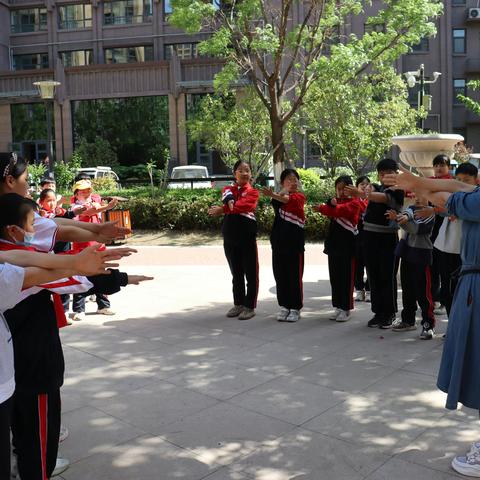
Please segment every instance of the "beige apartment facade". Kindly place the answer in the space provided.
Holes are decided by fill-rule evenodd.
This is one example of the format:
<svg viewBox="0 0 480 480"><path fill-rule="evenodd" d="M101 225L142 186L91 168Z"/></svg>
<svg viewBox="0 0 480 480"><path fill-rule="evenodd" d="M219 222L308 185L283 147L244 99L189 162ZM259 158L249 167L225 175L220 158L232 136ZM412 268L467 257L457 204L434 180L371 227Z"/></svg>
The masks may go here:
<svg viewBox="0 0 480 480"><path fill-rule="evenodd" d="M208 33L188 35L171 27L166 20L171 9L169 0L56 1L14 0L0 0L0 150L17 149L32 160L40 158L46 152L46 138L30 139L13 138L12 112L17 104L31 105L41 101L32 83L40 80L53 79L60 82L53 104L54 120L54 144L57 160L68 159L74 149L73 120L73 107L76 101L113 98L164 96L168 99L168 119L172 165L183 165L189 162L212 164L208 153L198 147L196 158L189 157L187 150L187 134L184 126L189 96L212 91L212 79L223 66L218 59L203 58L198 55L197 45ZM456 99L456 93L466 92L466 83L480 74L480 9L477 16L477 0L445 0L445 13L438 21L438 32L435 38L425 39L410 53L397 62L397 69L402 72L417 70L420 64L424 64L426 77L431 77L434 71L442 72L440 78L430 89L433 99L431 112L424 126L434 131L461 133L475 150L480 151L480 118L466 110ZM365 17L353 17L342 33L362 34L365 30ZM293 21L302 16L302 5L293 14ZM412 90L411 99L415 104L416 92ZM219 0L212 0L214 6Z"/></svg>

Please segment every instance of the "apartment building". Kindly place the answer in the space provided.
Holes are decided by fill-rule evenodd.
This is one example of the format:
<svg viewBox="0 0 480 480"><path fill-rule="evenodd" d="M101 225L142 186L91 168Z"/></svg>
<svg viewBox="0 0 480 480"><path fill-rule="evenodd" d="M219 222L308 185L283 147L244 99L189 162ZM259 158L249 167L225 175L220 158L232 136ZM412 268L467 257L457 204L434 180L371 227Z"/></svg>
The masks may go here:
<svg viewBox="0 0 480 480"><path fill-rule="evenodd" d="M184 123L189 105L195 95L212 91L212 80L222 66L220 60L198 56L197 44L210 33L190 35L172 28L167 21L171 9L170 0L78 0L0 0L0 150L14 149L21 152L31 160L42 158L47 152L46 128L26 134L14 132L13 120L20 106L29 113L32 123L42 123L41 113L35 107L42 102L32 83L39 80L54 79L60 82L53 104L52 148L58 160L67 159L73 151L75 141L73 131L75 106L82 100L135 97L164 96L168 101L168 118L172 164L202 163L206 165L215 173L220 167L209 152L200 145L189 154ZM425 39L396 63L400 72L417 70L420 64L424 64L427 78L435 71L441 72L440 79L429 87L434 101L425 127L434 131L461 133L476 150L480 149L480 118L469 112L456 99L456 93L466 93L466 83L480 73L480 11L475 0L445 0L445 13L437 22L438 32L435 38ZM365 32L366 17L352 17L342 34ZM297 19L302 15L301 4L293 14ZM411 103L416 104L416 90L411 90ZM212 0L212 4L218 9L219 0Z"/></svg>

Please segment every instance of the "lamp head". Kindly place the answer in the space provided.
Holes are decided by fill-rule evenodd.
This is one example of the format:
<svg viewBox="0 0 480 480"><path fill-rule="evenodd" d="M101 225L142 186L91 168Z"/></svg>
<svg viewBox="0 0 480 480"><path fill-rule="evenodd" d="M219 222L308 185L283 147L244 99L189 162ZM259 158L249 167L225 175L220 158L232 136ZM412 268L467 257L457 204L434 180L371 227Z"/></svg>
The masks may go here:
<svg viewBox="0 0 480 480"><path fill-rule="evenodd" d="M433 82L437 81L440 76L441 76L441 72L433 72Z"/></svg>
<svg viewBox="0 0 480 480"><path fill-rule="evenodd" d="M413 75L411 74L414 72L407 72L407 77L406 79L408 87L411 88L415 87L416 83L416 77Z"/></svg>

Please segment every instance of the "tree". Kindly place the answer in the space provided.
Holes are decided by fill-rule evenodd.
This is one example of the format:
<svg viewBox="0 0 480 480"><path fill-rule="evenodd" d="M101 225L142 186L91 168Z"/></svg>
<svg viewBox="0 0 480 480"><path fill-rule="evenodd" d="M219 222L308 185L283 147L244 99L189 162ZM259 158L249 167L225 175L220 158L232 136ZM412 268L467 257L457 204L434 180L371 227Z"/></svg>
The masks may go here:
<svg viewBox="0 0 480 480"><path fill-rule="evenodd" d="M203 98L191 120L187 121L187 126L189 137L192 141L202 141L208 149L218 151L226 165L233 166L237 160L247 160L252 166L254 178L258 173L268 173L268 161L271 157L270 146L270 126L267 113L260 100L251 87L222 95L208 95Z"/></svg>
<svg viewBox="0 0 480 480"><path fill-rule="evenodd" d="M466 107L476 114L480 116L480 102L477 101L467 96L458 93L457 97L461 102L465 104ZM467 86L474 91L480 91L480 80L475 80L468 82Z"/></svg>
<svg viewBox="0 0 480 480"><path fill-rule="evenodd" d="M386 67L377 73L363 76L354 82L348 83L332 78L328 78L313 85L307 96L304 108L302 112L306 120L310 139L321 148L325 167L330 176L335 176L337 167L347 165L354 175L360 174L368 164L376 163L391 148L391 138L396 135L417 133L416 122L418 113L409 104L407 100L408 95L404 81L391 67Z"/></svg>
<svg viewBox="0 0 480 480"><path fill-rule="evenodd" d="M283 163L286 151L284 133L287 126L305 102L305 98L312 86L326 68L336 77L351 81L370 69L392 62L424 37L435 33L434 19L442 12L442 3L436 0L384 0L377 15L368 19L369 24L383 24L383 31L366 33L360 38L354 35L342 39L339 34L342 26L351 21L351 16L363 13L366 5L370 5L370 0L222 0L219 8L216 2L201 0L171 0L173 11L169 19L172 24L189 32L197 32L203 29L212 31L212 35L199 45L200 53L222 58L225 62L223 69L215 78L215 89L225 92L243 76L248 80L267 112L270 124L270 138L273 149L275 164ZM296 23L291 20L296 15L300 16Z"/></svg>

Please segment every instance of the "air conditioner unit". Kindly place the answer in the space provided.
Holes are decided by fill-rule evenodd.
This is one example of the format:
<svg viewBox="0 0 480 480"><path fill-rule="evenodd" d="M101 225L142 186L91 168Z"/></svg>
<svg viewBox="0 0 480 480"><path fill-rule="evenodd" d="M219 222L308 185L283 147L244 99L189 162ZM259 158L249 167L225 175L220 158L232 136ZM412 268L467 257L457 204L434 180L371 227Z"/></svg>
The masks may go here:
<svg viewBox="0 0 480 480"><path fill-rule="evenodd" d="M476 20L476 19L480 20L480 8L469 8L468 13L468 19L471 19Z"/></svg>

